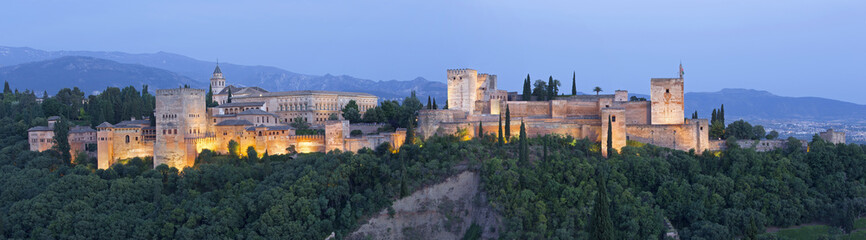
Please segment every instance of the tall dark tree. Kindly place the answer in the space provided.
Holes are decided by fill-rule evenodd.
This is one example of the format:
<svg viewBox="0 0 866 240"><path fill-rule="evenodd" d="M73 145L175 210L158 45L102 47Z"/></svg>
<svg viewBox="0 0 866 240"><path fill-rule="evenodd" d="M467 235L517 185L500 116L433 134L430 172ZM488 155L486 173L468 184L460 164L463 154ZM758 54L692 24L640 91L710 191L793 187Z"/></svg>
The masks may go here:
<svg viewBox="0 0 866 240"><path fill-rule="evenodd" d="M524 82L523 89L523 93L522 95L523 99L521 100L525 101L529 101L531 100L532 92L530 76L528 73L527 76Z"/></svg>
<svg viewBox="0 0 866 240"><path fill-rule="evenodd" d="M724 125L726 121L725 117L724 104L722 104L719 111L719 115L718 117L722 124Z"/></svg>
<svg viewBox="0 0 866 240"><path fill-rule="evenodd" d="M711 118L710 122L711 124L716 122L717 120L717 116L718 116L716 108L715 110L714 108L711 114Z"/></svg>
<svg viewBox="0 0 866 240"><path fill-rule="evenodd" d="M431 98L432 97L428 96L427 107L427 109L432 109L433 104L432 103Z"/></svg>
<svg viewBox="0 0 866 240"><path fill-rule="evenodd" d="M615 235L609 208L606 183L606 176L603 169L599 168L597 176L598 179L597 184L597 192L594 206L592 212L589 229L590 233L590 239L595 240L613 240Z"/></svg>
<svg viewBox="0 0 866 240"><path fill-rule="evenodd" d="M58 153L62 160L66 163L70 163L71 159L70 146L68 140L68 135L70 126L66 118L62 118L54 124L54 139L55 144L53 148Z"/></svg>
<svg viewBox="0 0 866 240"><path fill-rule="evenodd" d="M572 89L572 95L577 95L576 84L576 72L573 72L573 76Z"/></svg>
<svg viewBox="0 0 866 240"><path fill-rule="evenodd" d="M407 125L406 136L405 141L404 139L404 144L407 144L414 145L415 143L414 125L412 121L408 121Z"/></svg>
<svg viewBox="0 0 866 240"><path fill-rule="evenodd" d="M443 108L444 109L449 109L448 101L447 100Z"/></svg>
<svg viewBox="0 0 866 240"><path fill-rule="evenodd" d="M502 121L502 117L500 114L499 116L498 135L497 134L498 140L498 142L500 146L504 145L503 126Z"/></svg>
<svg viewBox="0 0 866 240"><path fill-rule="evenodd" d="M511 129L510 125L511 121L510 116L510 110L508 106L509 105L506 105L505 124L504 135L507 140L510 140L511 133Z"/></svg>
<svg viewBox="0 0 866 240"><path fill-rule="evenodd" d="M484 132L483 128L482 123L483 122L479 121L478 128L477 136L480 138L484 136Z"/></svg>
<svg viewBox="0 0 866 240"><path fill-rule="evenodd" d="M227 94L227 98L226 103L232 103L232 95L231 88L229 88Z"/></svg>
<svg viewBox="0 0 866 240"><path fill-rule="evenodd" d="M557 94L556 95L555 88L554 79L550 75L547 86L547 91L548 95L547 96L547 100L553 100Z"/></svg>
<svg viewBox="0 0 866 240"><path fill-rule="evenodd" d="M437 99L433 98L432 105L432 109L438 109L438 104L437 106L436 100Z"/></svg>
<svg viewBox="0 0 866 240"><path fill-rule="evenodd" d="M212 86L209 86L208 92L206 94L206 100L205 98L206 103L206 107L213 107L217 106L216 102L214 102L213 97L213 91Z"/></svg>
<svg viewBox="0 0 866 240"><path fill-rule="evenodd" d="M542 136L543 152L543 154L541 160L541 161L545 161L547 160L548 152L548 138L546 134L543 138Z"/></svg>
<svg viewBox="0 0 866 240"><path fill-rule="evenodd" d="M4 84L4 88L3 93L6 95L12 94L12 91L8 82L9 81L5 81Z"/></svg>
<svg viewBox="0 0 866 240"><path fill-rule="evenodd" d="M607 156L610 157L611 157L613 152L615 152L614 148L613 150L612 135L612 125L611 121L612 119L609 115L608 123L607 140L606 144L607 148Z"/></svg>
<svg viewBox="0 0 866 240"><path fill-rule="evenodd" d="M522 121L521 124L520 128L519 145L519 158L518 162L523 166L528 166L529 163L528 158L528 146L526 132L525 125Z"/></svg>

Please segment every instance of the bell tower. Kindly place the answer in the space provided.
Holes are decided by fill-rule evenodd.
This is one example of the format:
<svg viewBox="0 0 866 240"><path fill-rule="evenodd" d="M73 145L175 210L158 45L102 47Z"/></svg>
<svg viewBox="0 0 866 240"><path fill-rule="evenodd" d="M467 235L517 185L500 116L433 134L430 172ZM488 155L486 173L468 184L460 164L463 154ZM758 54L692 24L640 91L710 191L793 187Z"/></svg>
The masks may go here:
<svg viewBox="0 0 866 240"><path fill-rule="evenodd" d="M218 64L217 62L217 65L214 70L212 77L210 80L210 85L212 89L214 94L216 94L222 91L225 87L225 83L226 81L224 77Z"/></svg>

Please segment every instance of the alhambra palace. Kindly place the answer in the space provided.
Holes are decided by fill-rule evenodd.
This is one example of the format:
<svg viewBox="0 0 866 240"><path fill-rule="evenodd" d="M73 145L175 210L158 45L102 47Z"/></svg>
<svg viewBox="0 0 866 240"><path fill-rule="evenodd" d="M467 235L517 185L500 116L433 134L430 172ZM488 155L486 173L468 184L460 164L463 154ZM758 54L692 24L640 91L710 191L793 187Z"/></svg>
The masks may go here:
<svg viewBox="0 0 866 240"><path fill-rule="evenodd" d="M217 107L206 107L205 90L189 88L156 90L155 127L146 119L132 119L115 124L103 123L95 128L76 126L69 130L69 141L72 153L85 152L98 158L98 168L105 169L120 160L136 157L153 157L154 167L163 164L180 169L193 166L196 156L205 149L225 154L229 152L228 143L233 140L243 149L253 146L258 153L283 154L293 145L298 152L356 151L389 143L396 150L402 145L406 135L406 129L376 133L384 124L351 124L340 117L341 109L351 101L356 101L361 113L378 105L378 97L366 93L315 91L269 92L258 87L239 87L228 85L218 65L209 81ZM565 135L603 143L608 141L608 127L611 133L613 149L620 150L630 140L679 150L700 152L719 150L724 147L724 141L709 139L708 119L686 119L684 113L684 78L651 78L650 83L650 100L630 101L627 91L617 90L614 94L561 96L549 101L524 101L520 94L497 89L497 76L470 69L447 70L448 109L426 109L419 112L416 132L420 138L459 133L473 137L479 125L488 133L497 133L500 116L508 110L511 117L511 133L519 133L519 122L524 122L528 136L552 134ZM53 146L53 125L59 118L51 117L48 126L32 127L28 132L31 151L45 151ZM325 133L318 135L297 135L289 123L300 117ZM764 140L757 142L747 140L739 144L767 150L784 146L786 140ZM845 133L830 130L819 135L832 143L845 142ZM607 144L600 144L602 153L607 154ZM359 136L350 136L352 130L364 132Z"/></svg>

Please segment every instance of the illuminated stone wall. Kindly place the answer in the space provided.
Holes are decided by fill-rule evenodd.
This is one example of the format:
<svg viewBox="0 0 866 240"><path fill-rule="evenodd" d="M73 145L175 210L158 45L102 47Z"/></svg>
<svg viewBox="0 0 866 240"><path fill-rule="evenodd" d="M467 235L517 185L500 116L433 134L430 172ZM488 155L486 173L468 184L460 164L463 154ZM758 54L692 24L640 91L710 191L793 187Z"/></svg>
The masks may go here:
<svg viewBox="0 0 866 240"><path fill-rule="evenodd" d="M652 104L651 109L652 112L651 121L652 125L675 124L682 124L684 121L684 82L682 78L653 78L651 81L651 100Z"/></svg>

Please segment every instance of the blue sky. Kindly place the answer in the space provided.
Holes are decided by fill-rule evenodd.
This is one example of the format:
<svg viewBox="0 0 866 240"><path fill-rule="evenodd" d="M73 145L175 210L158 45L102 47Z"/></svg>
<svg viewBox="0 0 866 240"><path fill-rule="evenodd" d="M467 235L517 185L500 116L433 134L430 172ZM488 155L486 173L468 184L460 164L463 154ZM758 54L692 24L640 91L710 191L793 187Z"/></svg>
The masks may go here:
<svg viewBox="0 0 866 240"><path fill-rule="evenodd" d="M682 60L686 73L686 92L716 91L725 88L754 88L788 96L818 96L866 104L866 1L754 1L729 0L721 1L490 1L14 1L5 3L0 18L0 45L29 47L47 50L119 51L135 53L172 52L200 59L251 65L268 65L306 74L342 74L377 80L407 80L419 77L444 82L446 68L470 68L499 75L500 87L518 92L527 73L534 79L546 79L551 75L565 83L561 89L569 89L573 70L577 74L579 90L586 92L599 85L607 92L622 88L637 93L648 93L649 78L676 76L678 63Z"/></svg>

